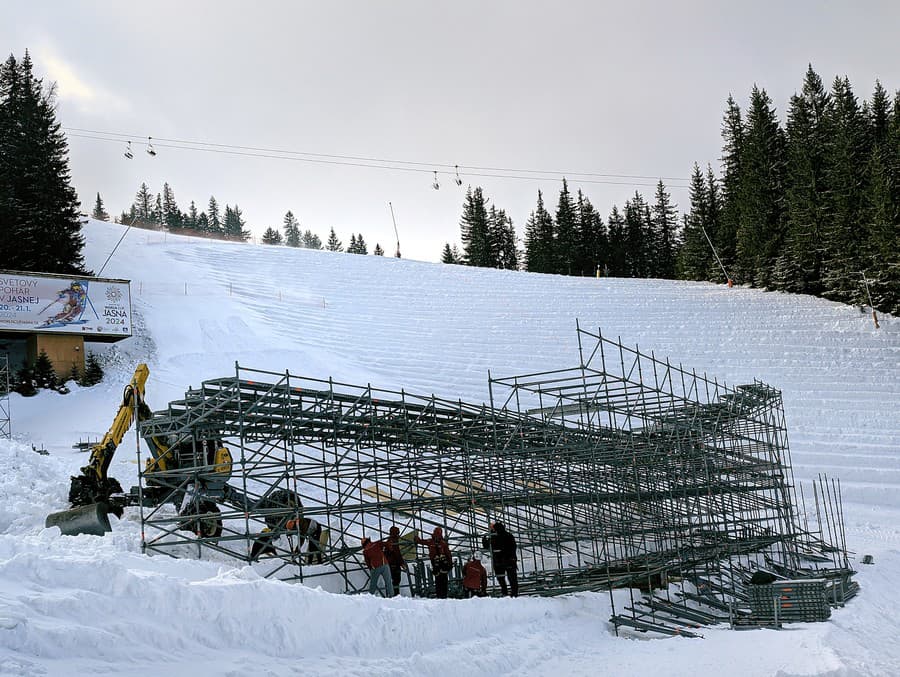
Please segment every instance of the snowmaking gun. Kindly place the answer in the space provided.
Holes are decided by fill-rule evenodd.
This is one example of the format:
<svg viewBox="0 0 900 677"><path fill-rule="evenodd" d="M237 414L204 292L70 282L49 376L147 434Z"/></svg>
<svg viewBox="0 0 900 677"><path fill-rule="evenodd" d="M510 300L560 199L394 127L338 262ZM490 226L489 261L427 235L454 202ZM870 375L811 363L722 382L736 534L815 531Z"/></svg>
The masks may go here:
<svg viewBox="0 0 900 677"><path fill-rule="evenodd" d="M203 538L218 538L222 532L221 512L217 503L228 505L245 512L261 510L272 514L265 517L268 528L277 528L290 517L300 518L303 506L295 493L280 488L267 496L254 499L228 484L232 471L232 453L218 440L195 440L190 437L179 439L174 436L143 436L151 451L143 472L146 488L133 487L129 493L124 493L118 481L107 474L117 449L136 418L141 423L154 415L144 400L145 386L149 373L147 364L138 365L129 384L125 387L121 403L109 429L100 442L91 446L89 463L81 468L81 475L72 476L68 499L72 508L48 515L45 527L57 526L64 535L90 534L101 535L111 530L108 514L121 518L125 507L134 505L157 506L170 501L184 519L178 522L178 529L192 532Z"/></svg>

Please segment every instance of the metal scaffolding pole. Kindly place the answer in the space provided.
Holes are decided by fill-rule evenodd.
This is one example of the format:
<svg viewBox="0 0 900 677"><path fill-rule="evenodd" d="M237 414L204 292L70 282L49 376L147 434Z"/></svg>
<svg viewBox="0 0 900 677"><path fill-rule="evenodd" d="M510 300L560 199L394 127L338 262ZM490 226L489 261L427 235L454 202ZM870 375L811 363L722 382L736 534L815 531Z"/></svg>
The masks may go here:
<svg viewBox="0 0 900 677"><path fill-rule="evenodd" d="M8 356L4 355L0 357L0 437L11 438L11 420L9 403L10 377L8 361Z"/></svg>

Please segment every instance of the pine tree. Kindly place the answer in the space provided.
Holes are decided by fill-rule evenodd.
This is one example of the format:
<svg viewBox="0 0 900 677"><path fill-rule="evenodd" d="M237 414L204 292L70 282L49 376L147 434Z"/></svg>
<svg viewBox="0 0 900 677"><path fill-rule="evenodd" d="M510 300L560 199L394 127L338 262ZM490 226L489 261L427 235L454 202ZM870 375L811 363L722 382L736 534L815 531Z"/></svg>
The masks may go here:
<svg viewBox="0 0 900 677"><path fill-rule="evenodd" d="M740 279L752 281L756 286L767 287L771 283L777 257L782 247L784 236L784 194L785 180L784 135L779 126L771 100L765 90L753 86L747 117L741 161L740 210L737 237L737 265Z"/></svg>
<svg viewBox="0 0 900 677"><path fill-rule="evenodd" d="M357 253L363 255L368 255L368 249L362 234L360 233L357 237Z"/></svg>
<svg viewBox="0 0 900 677"><path fill-rule="evenodd" d="M344 252L343 246L341 242L337 237L333 227L330 230L329 237L326 246L326 251L337 252Z"/></svg>
<svg viewBox="0 0 900 677"><path fill-rule="evenodd" d="M608 275L616 277L626 277L630 275L630 269L626 231L626 222L615 204L608 218L608 239L609 243L608 252Z"/></svg>
<svg viewBox="0 0 900 677"><path fill-rule="evenodd" d="M656 200L652 209L651 232L651 248L652 257L651 274L656 277L664 279L675 279L676 258L680 244L679 240L676 205L672 204L670 196L661 180L657 184Z"/></svg>
<svg viewBox="0 0 900 677"><path fill-rule="evenodd" d="M745 135L741 111L730 94L727 100L727 108L723 123L722 133L724 142L722 159L723 173L721 185L722 206L720 224L717 230L707 232L726 268L730 270L734 267L737 255L737 233L741 220L741 203L743 172L742 156L744 151Z"/></svg>
<svg viewBox="0 0 900 677"><path fill-rule="evenodd" d="M824 188L827 151L831 136L828 127L830 97L824 89L821 79L809 64L801 94L792 96L789 104L786 128L785 244L778 255L772 281L775 288L796 292L819 294L821 290L823 255L822 242L827 216L827 205L822 192Z"/></svg>
<svg viewBox="0 0 900 677"><path fill-rule="evenodd" d="M95 206L92 212L92 218L97 219L95 220L109 221L109 215L105 209L99 191L96 196Z"/></svg>
<svg viewBox="0 0 900 677"><path fill-rule="evenodd" d="M684 218L683 243L679 254L678 265L679 278L689 280L706 280L713 256L704 231L708 232L708 226L709 202L707 185L699 166L695 163L692 171L690 190L691 210Z"/></svg>
<svg viewBox="0 0 900 677"><path fill-rule="evenodd" d="M282 245L282 236L280 232L269 226L264 233L262 239L262 244L275 245Z"/></svg>
<svg viewBox="0 0 900 677"><path fill-rule="evenodd" d="M641 194L636 191L633 197L625 203L624 212L626 273L628 277L649 277L651 273L651 229L649 208Z"/></svg>
<svg viewBox="0 0 900 677"><path fill-rule="evenodd" d="M37 394L36 381L33 368L25 364L18 372L12 389L16 392L26 397L30 397Z"/></svg>
<svg viewBox="0 0 900 677"><path fill-rule="evenodd" d="M188 211L184 219L184 228L194 231L198 230L200 225L200 219L197 208L194 201L192 200Z"/></svg>
<svg viewBox="0 0 900 677"><path fill-rule="evenodd" d="M525 226L525 261L526 269L530 272L551 273L554 269L555 237L555 230L552 216L545 210L542 193L539 189L536 209L531 214Z"/></svg>
<svg viewBox="0 0 900 677"><path fill-rule="evenodd" d="M508 270L517 270L519 263L519 253L517 247L517 240L512 220L506 215L505 211L492 205L488 217L488 231L491 254L495 267Z"/></svg>
<svg viewBox="0 0 900 677"><path fill-rule="evenodd" d="M347 249L347 253L356 254L358 253L357 248L357 242L355 234L351 233L351 237L349 245Z"/></svg>
<svg viewBox="0 0 900 677"><path fill-rule="evenodd" d="M218 204L215 198L211 195L207 209L207 226L206 231L215 235L220 235L224 232Z"/></svg>
<svg viewBox="0 0 900 677"><path fill-rule="evenodd" d="M138 224L146 227L153 222L152 214L153 212L153 196L148 185L142 182L140 187L137 193L134 197L134 202L132 209L136 218L142 223Z"/></svg>
<svg viewBox="0 0 900 677"><path fill-rule="evenodd" d="M182 229L184 219L175 199L174 192L168 183L164 183L162 198L162 223L170 230L176 231Z"/></svg>
<svg viewBox="0 0 900 677"><path fill-rule="evenodd" d="M600 216L595 210L589 199L579 190L576 198L577 220L577 230L580 235L579 252L576 272L584 276L592 276L604 270L608 263L608 240L606 228Z"/></svg>
<svg viewBox="0 0 900 677"><path fill-rule="evenodd" d="M242 217L241 210L237 204L232 208L226 204L225 217L222 225L224 234L227 239L238 241L245 241L249 239L250 235L250 231L245 228L246 224Z"/></svg>
<svg viewBox="0 0 900 677"><path fill-rule="evenodd" d="M33 76L31 56L26 52L20 63L11 54L0 68L0 229L0 261L3 268L64 274L84 274L82 225L79 216L79 202L70 182L66 140L55 114L55 85L44 89L43 81Z"/></svg>
<svg viewBox="0 0 900 677"><path fill-rule="evenodd" d="M883 146L887 141L890 134L891 112L891 103L889 95L880 82L876 80L875 90L873 93L871 105L869 107L870 129L870 140L873 145Z"/></svg>
<svg viewBox="0 0 900 677"><path fill-rule="evenodd" d="M161 194L157 193L153 207L151 211L151 220L156 227L163 227L163 211Z"/></svg>
<svg viewBox="0 0 900 677"><path fill-rule="evenodd" d="M296 247L301 247L301 241L300 226L298 221L290 210L285 214L283 224L284 238L284 242L287 246Z"/></svg>
<svg viewBox="0 0 900 677"><path fill-rule="evenodd" d="M556 229L555 233L553 262L554 272L569 275L580 272L578 266L581 236L577 229L575 205L568 190L567 182L564 177L562 188L560 192L556 215Z"/></svg>
<svg viewBox="0 0 900 677"><path fill-rule="evenodd" d="M496 267L496 261L492 249L488 219L487 202L480 186L473 190L470 186L467 191L460 223L461 240L463 244L465 260L468 265L483 267Z"/></svg>
<svg viewBox="0 0 900 677"><path fill-rule="evenodd" d="M862 270L868 279L873 304L880 310L896 314L900 307L900 204L896 199L900 177L900 145L895 145L891 103L887 93L880 82L876 80L876 85L868 111L869 143L871 149L865 175L862 220L867 229L867 238L863 251ZM900 91L897 100L900 105Z"/></svg>
<svg viewBox="0 0 900 677"><path fill-rule="evenodd" d="M309 249L322 250L323 246L320 238L310 230L307 229L304 233L302 239L302 246Z"/></svg>
<svg viewBox="0 0 900 677"><path fill-rule="evenodd" d="M896 315L900 314L900 91L896 95L893 108L880 100L885 96L879 82L873 95L872 112L872 132L873 146L866 174L866 185L864 203L864 219L870 229L863 265L869 282L873 305L878 309ZM882 123L881 118L886 116L886 123Z"/></svg>
<svg viewBox="0 0 900 677"><path fill-rule="evenodd" d="M86 357L85 368L79 383L83 387L90 387L101 382L103 377L103 371L94 353L89 351Z"/></svg>
<svg viewBox="0 0 900 677"><path fill-rule="evenodd" d="M376 245L373 251L373 255L380 256L384 256L384 251L381 247L379 243L376 243Z"/></svg>
<svg viewBox="0 0 900 677"><path fill-rule="evenodd" d="M457 263L454 257L449 243L445 243L444 249L442 251L441 261L445 264L453 264Z"/></svg>
<svg viewBox="0 0 900 677"><path fill-rule="evenodd" d="M40 389L55 389L58 384L58 378L53 366L46 352L42 349L39 354L34 365L34 378L36 383L36 387Z"/></svg>
<svg viewBox="0 0 900 677"><path fill-rule="evenodd" d="M825 198L828 210L827 221L823 235L825 251L824 257L823 294L829 298L848 303L866 303L865 294L860 274L865 268L865 252L868 233L862 218L864 187L863 182L864 172L860 170L868 165L867 137L864 117L847 77L835 79L831 91L832 103L828 120L831 143L827 150L825 177Z"/></svg>

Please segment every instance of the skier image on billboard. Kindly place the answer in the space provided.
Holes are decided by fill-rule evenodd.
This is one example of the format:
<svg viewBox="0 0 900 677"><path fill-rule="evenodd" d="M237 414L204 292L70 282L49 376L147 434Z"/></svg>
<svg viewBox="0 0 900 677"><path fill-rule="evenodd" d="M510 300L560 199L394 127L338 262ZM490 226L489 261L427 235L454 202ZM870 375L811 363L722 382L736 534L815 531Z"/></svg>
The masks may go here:
<svg viewBox="0 0 900 677"><path fill-rule="evenodd" d="M72 324L82 324L88 321L81 319L88 301L87 294L87 282L74 281L66 288L59 291L56 299L44 308L43 312L54 306L61 303L63 307L55 315L46 319L43 324L37 325L42 328L60 327Z"/></svg>

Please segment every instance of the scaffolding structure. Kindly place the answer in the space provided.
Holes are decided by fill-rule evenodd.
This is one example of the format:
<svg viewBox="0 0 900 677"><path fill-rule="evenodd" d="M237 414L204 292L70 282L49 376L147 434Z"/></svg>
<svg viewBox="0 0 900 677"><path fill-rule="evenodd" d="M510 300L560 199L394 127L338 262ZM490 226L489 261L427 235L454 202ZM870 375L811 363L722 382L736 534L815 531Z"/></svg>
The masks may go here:
<svg viewBox="0 0 900 677"><path fill-rule="evenodd" d="M11 420L9 402L10 380L8 356L3 354L0 358L0 437L11 438Z"/></svg>
<svg viewBox="0 0 900 677"><path fill-rule="evenodd" d="M800 575L814 551L841 552L832 569L847 576L846 551L800 523L780 392L760 382L732 387L578 327L579 366L570 369L489 379L490 403L479 404L237 367L234 376L209 380L141 423L140 436L168 440L181 456L178 470L141 473L142 516L146 550L182 556L215 552L249 562L260 544L265 545L264 575L303 580L329 577L331 588L355 593L367 583L359 544L362 537L385 538L390 526L400 527L408 560L417 557L414 535L428 535L439 525L447 536L459 566L471 555L484 551L490 523L502 520L518 541L521 592L552 595L579 590L661 587L667 580L704 581L719 588L720 602L740 594L734 571L751 572L763 566ZM324 562L312 565L295 551L304 533L287 521L304 515L325 526ZM420 560L415 568L413 592L429 595L430 575ZM234 458L227 468L210 450L225 444ZM631 607L631 625L638 627L640 613Z"/></svg>

